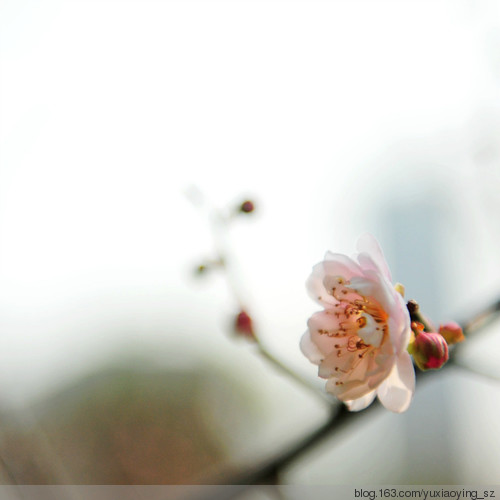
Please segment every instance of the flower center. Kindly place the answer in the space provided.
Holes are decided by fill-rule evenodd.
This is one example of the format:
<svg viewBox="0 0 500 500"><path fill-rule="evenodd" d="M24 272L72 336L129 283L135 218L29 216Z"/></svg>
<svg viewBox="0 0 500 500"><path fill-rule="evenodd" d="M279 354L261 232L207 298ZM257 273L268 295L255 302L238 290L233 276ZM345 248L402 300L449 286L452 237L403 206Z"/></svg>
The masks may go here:
<svg viewBox="0 0 500 500"><path fill-rule="evenodd" d="M331 294L337 301L328 312L335 317L334 327L327 330L319 330L320 334L335 338L333 355L330 359L330 369L337 373L337 380L336 385L342 385L349 380L362 380L366 375L367 370L371 370L376 368L373 361L378 352L388 335L387 314L380 304L372 296L363 294L352 286L349 281L340 276L333 278L331 285L327 288Z"/></svg>
<svg viewBox="0 0 500 500"><path fill-rule="evenodd" d="M330 288L330 293L338 302L333 305L334 310L333 314L337 318L338 330L330 336L340 337L350 334L358 334L363 340L365 345L373 344L376 348L379 346L387 330L387 323L388 315L382 307L373 297L364 295L350 285L349 281L340 276L336 276L333 283Z"/></svg>

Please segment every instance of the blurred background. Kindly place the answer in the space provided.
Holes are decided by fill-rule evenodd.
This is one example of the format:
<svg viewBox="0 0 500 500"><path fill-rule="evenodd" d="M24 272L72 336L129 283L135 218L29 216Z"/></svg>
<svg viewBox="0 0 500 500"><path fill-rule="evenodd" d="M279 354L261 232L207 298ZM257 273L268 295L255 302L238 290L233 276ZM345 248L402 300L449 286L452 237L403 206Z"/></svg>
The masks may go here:
<svg viewBox="0 0 500 500"><path fill-rule="evenodd" d="M299 340L316 306L308 297L303 283L326 250L353 254L357 237L368 230L380 240L394 277L435 321L464 320L500 296L500 2L492 0L376 1L316 1L0 0L0 482L27 484L184 484L217 482L270 457L321 425L329 415L321 401L265 363L250 343L231 335L231 325L239 306L216 271L199 280L194 271L204 260L217 257L206 214L185 195L199 189L211 205L230 212L249 196L256 203L255 213L237 218L225 234L233 274L265 345L276 357L321 388L315 369L299 352ZM493 325L463 349L464 361L490 378L456 368L429 377L419 385L411 409L401 416L379 411L324 442L285 470L280 480L292 484L432 484L500 483L499 381L500 325Z"/></svg>

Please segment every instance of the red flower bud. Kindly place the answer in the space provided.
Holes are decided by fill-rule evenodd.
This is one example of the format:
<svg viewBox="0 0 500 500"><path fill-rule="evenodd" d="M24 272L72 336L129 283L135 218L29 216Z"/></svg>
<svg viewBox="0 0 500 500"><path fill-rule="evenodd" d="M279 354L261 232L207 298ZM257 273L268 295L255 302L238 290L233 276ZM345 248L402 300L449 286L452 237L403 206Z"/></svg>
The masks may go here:
<svg viewBox="0 0 500 500"><path fill-rule="evenodd" d="M452 345L456 343L462 342L465 338L461 327L455 322L448 322L447 324L441 325L439 329L439 333L444 337L448 345Z"/></svg>
<svg viewBox="0 0 500 500"><path fill-rule="evenodd" d="M240 207L240 212L246 213L250 213L254 211L255 207L253 202L249 200L243 202Z"/></svg>
<svg viewBox="0 0 500 500"><path fill-rule="evenodd" d="M438 369L444 365L448 359L448 346L444 337L437 333L420 331L416 336L415 340L409 345L409 351L412 355L417 365L421 370Z"/></svg>
<svg viewBox="0 0 500 500"><path fill-rule="evenodd" d="M252 340L256 340L255 334L253 328L253 323L251 317L244 311L242 311L236 316L234 328L236 333L246 337Z"/></svg>

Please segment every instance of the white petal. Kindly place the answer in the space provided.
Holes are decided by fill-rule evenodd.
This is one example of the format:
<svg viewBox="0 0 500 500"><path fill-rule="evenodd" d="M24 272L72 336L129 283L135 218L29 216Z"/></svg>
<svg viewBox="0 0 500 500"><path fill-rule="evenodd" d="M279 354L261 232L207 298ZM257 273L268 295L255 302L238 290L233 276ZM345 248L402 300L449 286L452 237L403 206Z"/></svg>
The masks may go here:
<svg viewBox="0 0 500 500"><path fill-rule="evenodd" d="M330 377L326 383L325 388L328 393L332 394L342 401L350 400L354 400L359 398L371 391L368 385L360 381L349 381L342 384L337 385L338 379L335 377Z"/></svg>
<svg viewBox="0 0 500 500"><path fill-rule="evenodd" d="M328 333L335 334L340 329L339 321L331 311L326 310L314 313L309 319L307 323L310 334L310 339L323 354L323 358L332 353L336 349L335 345L339 343L339 339L328 335Z"/></svg>
<svg viewBox="0 0 500 500"><path fill-rule="evenodd" d="M313 267L312 273L307 280L306 285L307 290L311 298L327 308L339 302L326 290L323 282L325 275L324 263L322 262Z"/></svg>
<svg viewBox="0 0 500 500"><path fill-rule="evenodd" d="M373 235L367 233L360 237L357 243L357 248L360 253L358 256L358 261L363 269L372 269L377 268L391 283L392 281L391 274L383 253L377 241Z"/></svg>
<svg viewBox="0 0 500 500"><path fill-rule="evenodd" d="M376 392L375 390L355 400L344 401L350 411L359 411L364 409L372 403L376 396Z"/></svg>
<svg viewBox="0 0 500 500"><path fill-rule="evenodd" d="M394 352L397 354L401 352L406 352L407 347L411 336L411 331L409 321L407 325L404 323L399 322L394 318L390 317L388 321L389 330L392 344L394 348Z"/></svg>
<svg viewBox="0 0 500 500"><path fill-rule="evenodd" d="M366 271L367 278L353 278L349 287L354 288L366 297L370 296L376 299L389 316L388 322L391 341L396 353L406 350L410 336L410 319L407 307L405 301L389 282L380 275L373 271ZM377 282L377 277L378 275L379 281Z"/></svg>
<svg viewBox="0 0 500 500"><path fill-rule="evenodd" d="M327 307L336 304L338 301L331 294L331 290L325 289L325 279L328 277L336 277L340 276L349 281L353 276L362 276L363 272L357 263L345 255L327 252L325 256L325 260L314 266L311 274L306 283L306 287L310 296L314 300Z"/></svg>
<svg viewBox="0 0 500 500"><path fill-rule="evenodd" d="M342 276L348 280L355 276L362 276L363 272L358 263L353 260L349 257L343 254L339 254L330 252L325 253L324 265L326 274L331 275L337 275Z"/></svg>
<svg viewBox="0 0 500 500"><path fill-rule="evenodd" d="M383 331L378 326L373 317L367 314L363 314L362 317L366 320L366 324L358 330L357 335L367 344L369 344L376 348L379 347L383 338Z"/></svg>
<svg viewBox="0 0 500 500"><path fill-rule="evenodd" d="M396 362L388 378L378 387L377 392L378 397L384 407L394 412L399 413L406 411L410 404L415 388L415 374L413 364L410 356L407 352L403 352L396 358Z"/></svg>
<svg viewBox="0 0 500 500"><path fill-rule="evenodd" d="M383 277L379 271L367 270L366 269L364 278L353 278L349 287L358 290L360 294L366 297L373 297L390 316L396 308L396 306L399 307L399 302L396 304L395 297L395 293L401 297L393 288L391 283L390 283Z"/></svg>
<svg viewBox="0 0 500 500"><path fill-rule="evenodd" d="M328 378L334 375L337 375L337 369L343 371L349 371L355 362L358 358L356 353L352 352L348 352L341 356L337 356L337 352L334 352L327 356L324 360L320 365L318 372L318 376L322 378Z"/></svg>
<svg viewBox="0 0 500 500"><path fill-rule="evenodd" d="M394 307L389 312L388 326L392 344L396 353L405 352L410 339L411 333L410 322L411 324L409 313L403 298L396 292Z"/></svg>
<svg viewBox="0 0 500 500"><path fill-rule="evenodd" d="M300 348L303 354L313 363L319 365L325 356L319 349L311 340L309 329L303 335L300 342Z"/></svg>

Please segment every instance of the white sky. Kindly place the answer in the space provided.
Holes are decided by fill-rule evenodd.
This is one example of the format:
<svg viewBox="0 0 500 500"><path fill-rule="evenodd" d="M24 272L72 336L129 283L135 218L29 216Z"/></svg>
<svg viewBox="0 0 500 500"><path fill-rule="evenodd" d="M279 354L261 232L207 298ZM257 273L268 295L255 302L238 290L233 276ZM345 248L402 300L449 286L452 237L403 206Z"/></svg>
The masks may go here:
<svg viewBox="0 0 500 500"><path fill-rule="evenodd" d="M194 352L224 359L222 353L233 352L223 330L234 307L217 278L200 285L190 278L190 269L210 251L211 239L203 219L182 193L194 184L221 208L253 195L259 207L254 219L243 220L229 235L242 282L267 344L279 355L307 375L315 371L298 352L298 341L315 306L308 298L303 285L311 268L328 249L352 254L357 236L367 230L379 236L390 262L396 263L395 278L408 276L407 288L422 295L439 284L443 296L428 299L430 310L439 298L439 319L480 304L500 291L498 215L500 105L499 4L493 1L162 1L48 1L4 0L0 2L0 328L0 402L17 405L123 350L132 349L179 364L179 353ZM439 276L420 271L422 251L426 259L435 256ZM406 216L417 221L414 241L404 232ZM434 232L426 234L427 221Z"/></svg>

